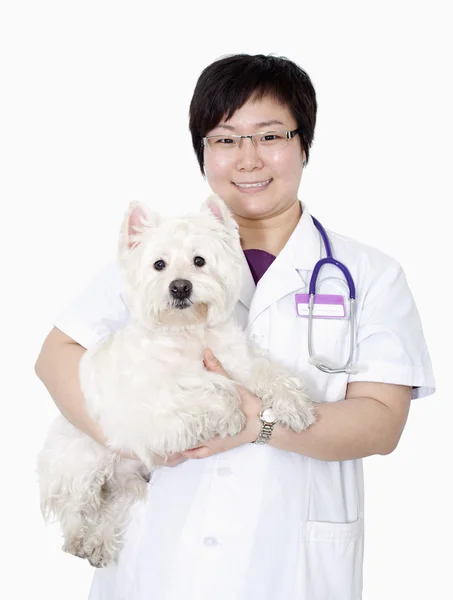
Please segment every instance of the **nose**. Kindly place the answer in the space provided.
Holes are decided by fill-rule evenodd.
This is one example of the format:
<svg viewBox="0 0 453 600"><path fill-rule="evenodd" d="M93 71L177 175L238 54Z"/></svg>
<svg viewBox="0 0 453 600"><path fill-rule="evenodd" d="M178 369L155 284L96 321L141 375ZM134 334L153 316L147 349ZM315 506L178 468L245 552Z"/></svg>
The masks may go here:
<svg viewBox="0 0 453 600"><path fill-rule="evenodd" d="M172 281L169 287L170 292L173 297L177 299L183 299L187 298L191 295L192 289L192 285L190 281L183 279L179 279Z"/></svg>
<svg viewBox="0 0 453 600"><path fill-rule="evenodd" d="M242 145L237 151L236 164L236 168L241 169L250 170L263 165L262 159L258 150L255 146L251 138L247 138L245 139L241 139Z"/></svg>

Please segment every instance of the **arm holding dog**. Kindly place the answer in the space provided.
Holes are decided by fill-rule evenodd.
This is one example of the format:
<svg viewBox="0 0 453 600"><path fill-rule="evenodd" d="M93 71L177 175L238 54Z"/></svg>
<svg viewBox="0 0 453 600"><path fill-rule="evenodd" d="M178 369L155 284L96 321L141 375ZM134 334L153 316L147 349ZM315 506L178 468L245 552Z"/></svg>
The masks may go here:
<svg viewBox="0 0 453 600"><path fill-rule="evenodd" d="M411 394L411 388L407 386L369 382L354 382L349 384L345 400L335 402L327 402L317 405L317 422L306 430L300 433L276 425L269 444L281 449L302 454L317 459L331 461L350 460L378 454L383 455L389 454L396 448L408 416Z"/></svg>
<svg viewBox="0 0 453 600"><path fill-rule="evenodd" d="M40 353L35 364L35 372L48 391L62 415L71 423L99 443L106 446L107 440L99 424L90 417L87 411L83 394L81 390L79 376L79 362L87 350L60 330L54 327L45 339ZM170 456L165 459L155 454L153 462L157 466L176 466L186 459L179 453ZM128 453L119 453L125 458L136 458Z"/></svg>
<svg viewBox="0 0 453 600"><path fill-rule="evenodd" d="M54 327L45 339L42 348L35 365L35 372L47 389L59 410L69 422L101 444L106 445L106 439L100 427L88 414L79 381L79 363L86 350L71 338L58 329Z"/></svg>
<svg viewBox="0 0 453 600"><path fill-rule="evenodd" d="M385 455L390 453L396 448L407 419L410 404L411 388L407 386L367 382L354 382L349 385L345 400L337 402L316 404L316 422L302 432L296 432L289 428L276 424L269 444L280 449L305 455L319 460L336 461L350 460L377 454ZM234 437L227 439L215 438L202 446L184 453L187 458L203 458L230 449L247 441ZM229 376L218 360L205 353L205 366L209 370ZM238 386L242 402L249 407L256 396L246 389ZM247 421L258 422L257 417L249 416Z"/></svg>

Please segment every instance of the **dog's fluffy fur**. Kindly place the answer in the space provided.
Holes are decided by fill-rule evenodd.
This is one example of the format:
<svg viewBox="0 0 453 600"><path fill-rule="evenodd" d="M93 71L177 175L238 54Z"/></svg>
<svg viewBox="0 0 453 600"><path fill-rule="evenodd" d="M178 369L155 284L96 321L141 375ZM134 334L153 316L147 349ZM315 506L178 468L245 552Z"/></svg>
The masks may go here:
<svg viewBox="0 0 453 600"><path fill-rule="evenodd" d="M118 262L123 282L123 298L132 316L129 324L84 354L80 364L80 382L90 416L99 423L109 442L109 448L102 446L61 417L56 418L38 459L38 472L42 510L45 517L59 519L64 535L64 551L88 559L93 566L102 567L114 560L118 553L130 506L136 501L146 497L147 483L153 468L152 453L164 456L195 447L215 436L235 435L244 427L245 419L241 411L236 381L263 399L263 407L273 407L278 423L300 433L315 421L314 405L306 394L301 380L273 361L249 342L233 316L241 284L241 248L237 226L225 204L216 196L210 196L199 213L181 218L162 218L140 203L131 203L123 222L119 243ZM204 348L211 348L232 379L209 371L203 366L202 357ZM133 453L140 461L121 458L114 450Z"/></svg>

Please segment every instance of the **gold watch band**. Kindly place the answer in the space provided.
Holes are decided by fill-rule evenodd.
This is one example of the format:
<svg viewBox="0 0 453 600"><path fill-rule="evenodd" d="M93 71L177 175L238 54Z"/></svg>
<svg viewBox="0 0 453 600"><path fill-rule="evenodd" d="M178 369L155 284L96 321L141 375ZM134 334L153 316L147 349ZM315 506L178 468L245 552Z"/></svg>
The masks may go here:
<svg viewBox="0 0 453 600"><path fill-rule="evenodd" d="M268 443L271 437L275 424L275 423L262 422L261 429L259 433L258 438L253 442L251 443L259 444L263 444Z"/></svg>

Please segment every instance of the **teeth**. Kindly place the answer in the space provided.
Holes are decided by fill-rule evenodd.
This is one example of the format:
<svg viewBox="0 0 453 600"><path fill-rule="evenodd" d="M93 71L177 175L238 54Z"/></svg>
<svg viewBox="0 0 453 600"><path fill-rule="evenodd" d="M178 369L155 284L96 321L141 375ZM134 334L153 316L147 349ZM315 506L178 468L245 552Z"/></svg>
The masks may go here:
<svg viewBox="0 0 453 600"><path fill-rule="evenodd" d="M244 188L258 187L262 187L268 184L271 180L266 181L261 183L251 184L235 184L239 187Z"/></svg>

